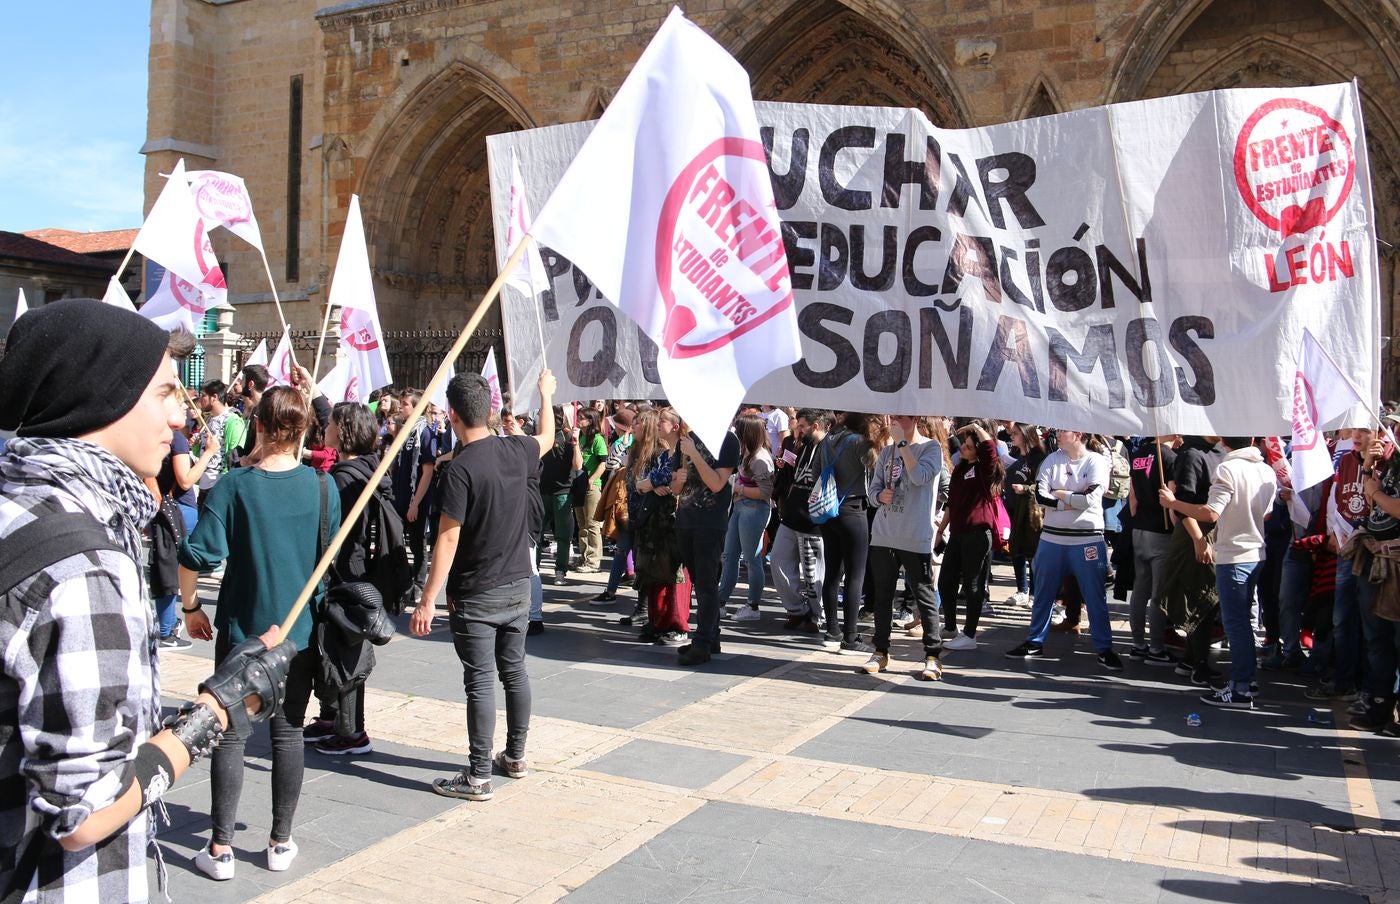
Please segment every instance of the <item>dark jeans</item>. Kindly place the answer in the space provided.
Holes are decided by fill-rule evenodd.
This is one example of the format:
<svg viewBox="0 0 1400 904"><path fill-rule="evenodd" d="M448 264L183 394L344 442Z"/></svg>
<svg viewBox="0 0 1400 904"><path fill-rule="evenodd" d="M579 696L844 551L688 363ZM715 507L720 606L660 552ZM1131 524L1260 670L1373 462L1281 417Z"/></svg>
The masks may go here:
<svg viewBox="0 0 1400 904"><path fill-rule="evenodd" d="M633 536L630 530L618 527L614 540L616 546L610 568L608 580L605 589L606 593L616 593L627 570L628 559L633 547Z"/></svg>
<svg viewBox="0 0 1400 904"><path fill-rule="evenodd" d="M820 525L825 557L823 596L827 636L835 637L839 624L843 641L854 641L858 634L858 611L860 603L860 592L865 576L869 544L869 522L867 518L865 498L861 497L857 503L846 502L838 516Z"/></svg>
<svg viewBox="0 0 1400 904"><path fill-rule="evenodd" d="M968 637L975 637L983 603L987 596L993 534L985 528L950 535L940 573L938 592L946 611L946 619L949 630L957 631L957 601L960 587L965 591L966 605L964 632Z"/></svg>
<svg viewBox="0 0 1400 904"><path fill-rule="evenodd" d="M1377 616L1374 612L1375 599L1379 591L1379 586L1370 582L1365 576L1370 572L1371 555L1367 554L1363 560L1363 571L1357 582L1360 615L1366 649L1368 667L1367 671L1366 690L1371 696L1394 702L1396 695L1397 666L1400 662L1400 624ZM1344 560L1339 567L1351 568L1350 562Z"/></svg>
<svg viewBox="0 0 1400 904"><path fill-rule="evenodd" d="M721 608L719 593L720 568L726 533L725 529L676 528L676 533L680 562L687 570L691 579L696 607L696 630L691 637L696 650L712 651L719 642L719 623Z"/></svg>
<svg viewBox="0 0 1400 904"><path fill-rule="evenodd" d="M542 495L544 506L544 517L537 550L544 550L544 529L552 527L556 545L555 558L555 574L564 575L569 569L574 528L573 508L568 493L558 495ZM543 555L541 551L537 555L537 561L542 561Z"/></svg>
<svg viewBox="0 0 1400 904"><path fill-rule="evenodd" d="M1260 564L1261 571L1257 591L1261 620L1267 643L1279 643L1281 636L1282 626L1280 614L1282 595L1282 577L1291 544L1291 532L1275 533L1266 535L1265 557Z"/></svg>
<svg viewBox="0 0 1400 904"><path fill-rule="evenodd" d="M428 511L428 501L419 507L419 516L416 521L411 522L401 513L404 520L405 538L413 559L413 584L420 592L425 585L429 566L429 558L426 552L426 529L429 522Z"/></svg>
<svg viewBox="0 0 1400 904"><path fill-rule="evenodd" d="M871 604L874 611L875 627L873 644L877 651L888 653L892 626L894 592L899 572L902 568L916 604L923 629L923 644L926 655L936 655L942 646L937 598L932 581L930 553L920 553L873 545L869 550L869 562L872 579L872 591Z"/></svg>
<svg viewBox="0 0 1400 904"><path fill-rule="evenodd" d="M531 691L525 667L525 642L531 595L529 578L524 578L465 599L449 600L449 623L456 652L463 667L463 678L466 695L471 778L489 779L492 773L492 744L496 722L495 680L498 676L505 690L507 726L505 754L511 760L524 760L531 708Z"/></svg>
<svg viewBox="0 0 1400 904"><path fill-rule="evenodd" d="M316 662L314 650L307 649L299 652L292 660L287 679L285 700L280 711L269 720L272 748L272 824L269 841L281 842L289 840L304 777L304 745L302 729L306 708L311 694ZM212 844L232 845L243 783L245 738L231 725L211 755L211 800ZM215 641L215 662L222 662L233 645L224 632L220 632Z"/></svg>

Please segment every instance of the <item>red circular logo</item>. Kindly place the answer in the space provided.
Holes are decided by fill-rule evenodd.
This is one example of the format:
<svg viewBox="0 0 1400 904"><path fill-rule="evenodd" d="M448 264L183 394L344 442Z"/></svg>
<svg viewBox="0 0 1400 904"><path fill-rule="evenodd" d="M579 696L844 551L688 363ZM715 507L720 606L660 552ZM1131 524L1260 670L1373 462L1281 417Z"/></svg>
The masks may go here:
<svg viewBox="0 0 1400 904"><path fill-rule="evenodd" d="M372 318L367 312L354 308L342 308L340 324L341 338L353 348L361 352L377 349L379 345Z"/></svg>
<svg viewBox="0 0 1400 904"><path fill-rule="evenodd" d="M231 180L211 173L199 176L192 185L195 203L201 217L227 226L248 222L252 216L251 205L245 187Z"/></svg>
<svg viewBox="0 0 1400 904"><path fill-rule="evenodd" d="M1235 182L1247 206L1264 225L1284 238L1323 226L1337 214L1349 196L1355 180L1355 161L1352 143L1343 126L1321 108L1295 98L1279 98L1263 104L1248 117L1238 136L1234 154Z"/></svg>
<svg viewBox="0 0 1400 904"><path fill-rule="evenodd" d="M205 310L203 298L197 287L167 270L166 277L171 294L179 305L194 313L203 314Z"/></svg>
<svg viewBox="0 0 1400 904"><path fill-rule="evenodd" d="M203 221L199 220L196 225L194 247L196 261L204 277L202 284L207 285L215 289L222 289L226 288L222 271L218 266L212 243L209 238Z"/></svg>
<svg viewBox="0 0 1400 904"><path fill-rule="evenodd" d="M1312 449L1319 442L1320 434L1317 428L1317 408L1312 388L1301 371L1295 373L1294 400L1292 415L1292 447L1295 452Z"/></svg>
<svg viewBox="0 0 1400 904"><path fill-rule="evenodd" d="M702 355L729 344L787 309L794 303L781 231L768 225L767 216L773 204L766 158L760 142L726 136L709 144L680 172L666 196L661 209L656 242L657 283L667 312L662 344L673 359Z"/></svg>

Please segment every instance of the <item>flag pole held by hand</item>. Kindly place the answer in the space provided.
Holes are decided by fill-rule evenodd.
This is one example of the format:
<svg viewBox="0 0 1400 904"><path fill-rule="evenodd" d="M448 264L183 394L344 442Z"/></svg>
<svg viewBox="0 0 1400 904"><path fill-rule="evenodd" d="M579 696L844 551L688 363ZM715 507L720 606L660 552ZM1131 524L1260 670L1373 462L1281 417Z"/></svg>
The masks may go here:
<svg viewBox="0 0 1400 904"><path fill-rule="evenodd" d="M309 601L319 583L352 531L357 520L413 431L402 429L397 431L392 442L357 498L348 511L343 512L340 528L332 538L282 623L279 636L285 637ZM522 258L533 238L527 234L521 240L480 302L422 393L405 423L412 424L422 415L447 378L453 363L465 347L510 274Z"/></svg>

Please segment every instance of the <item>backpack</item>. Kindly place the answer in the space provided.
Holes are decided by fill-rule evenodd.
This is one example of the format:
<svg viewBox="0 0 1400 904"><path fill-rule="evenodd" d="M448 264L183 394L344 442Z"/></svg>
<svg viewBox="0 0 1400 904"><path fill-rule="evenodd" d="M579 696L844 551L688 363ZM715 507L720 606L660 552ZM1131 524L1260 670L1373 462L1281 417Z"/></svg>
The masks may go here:
<svg viewBox="0 0 1400 904"><path fill-rule="evenodd" d="M1115 501L1128 497L1131 478L1131 465L1124 452L1124 446L1120 439L1116 441L1105 451L1110 460L1111 467L1110 480L1103 494L1106 499Z"/></svg>
<svg viewBox="0 0 1400 904"><path fill-rule="evenodd" d="M351 540L363 562L363 575L337 575L337 581L364 580L374 585L383 599L385 610L392 616L398 616L411 603L414 584L414 571L410 564L404 522L396 509L389 493L381 487L372 493L359 519L359 527ZM365 481L371 475L357 466L354 471Z"/></svg>
<svg viewBox="0 0 1400 904"><path fill-rule="evenodd" d="M835 465L837 460L849 441L855 438L854 434L849 434L821 471L808 498L808 515L813 525L820 525L836 517L845 498L845 494L839 494L835 474ZM829 436L823 440L823 449L829 449Z"/></svg>

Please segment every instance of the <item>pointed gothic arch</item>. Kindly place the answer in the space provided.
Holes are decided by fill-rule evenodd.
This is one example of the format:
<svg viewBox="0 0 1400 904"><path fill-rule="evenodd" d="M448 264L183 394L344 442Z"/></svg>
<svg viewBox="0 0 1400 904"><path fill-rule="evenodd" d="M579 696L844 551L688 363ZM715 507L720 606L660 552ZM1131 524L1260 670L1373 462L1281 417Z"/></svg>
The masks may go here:
<svg viewBox="0 0 1400 904"><path fill-rule="evenodd" d="M1067 109L1045 75L1041 73L1032 83L1015 116L1016 120L1035 118L1063 112Z"/></svg>
<svg viewBox="0 0 1400 904"><path fill-rule="evenodd" d="M860 12L837 0L799 0L779 9L764 23L745 10L742 22L732 20L719 30L731 40L741 40L744 33L751 35L734 54L750 73L756 100L906 107L922 109L936 126L955 128L970 125L967 108L945 63L923 36L922 28L902 11L891 11L882 3L862 4Z"/></svg>
<svg viewBox="0 0 1400 904"><path fill-rule="evenodd" d="M468 299L479 296L495 278L496 264L485 138L489 135L532 127L535 122L523 105L485 72L469 63L455 62L419 85L383 130L366 158L361 185L367 234L385 330L444 327L460 323Z"/></svg>

